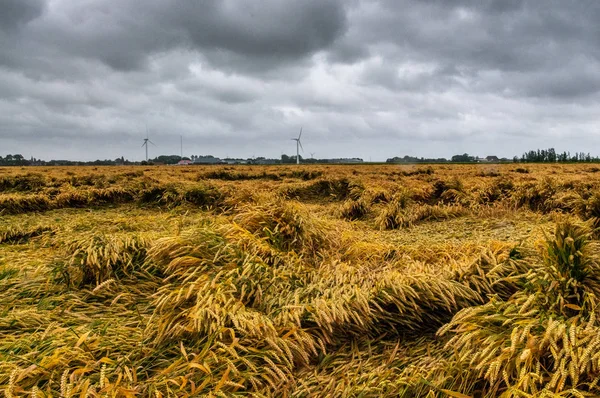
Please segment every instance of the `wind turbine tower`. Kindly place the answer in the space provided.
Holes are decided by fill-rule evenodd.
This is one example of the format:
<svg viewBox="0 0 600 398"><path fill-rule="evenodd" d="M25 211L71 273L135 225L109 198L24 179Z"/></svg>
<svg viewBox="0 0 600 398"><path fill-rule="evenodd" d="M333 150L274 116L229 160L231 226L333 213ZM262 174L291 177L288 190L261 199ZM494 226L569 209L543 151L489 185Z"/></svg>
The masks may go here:
<svg viewBox="0 0 600 398"><path fill-rule="evenodd" d="M302 127L301 127L299 135L297 138L290 139L296 141L297 145L297 156L296 158L297 162L295 163L300 164L300 162L299 151L301 147L303 152L303 148L301 143Z"/></svg>

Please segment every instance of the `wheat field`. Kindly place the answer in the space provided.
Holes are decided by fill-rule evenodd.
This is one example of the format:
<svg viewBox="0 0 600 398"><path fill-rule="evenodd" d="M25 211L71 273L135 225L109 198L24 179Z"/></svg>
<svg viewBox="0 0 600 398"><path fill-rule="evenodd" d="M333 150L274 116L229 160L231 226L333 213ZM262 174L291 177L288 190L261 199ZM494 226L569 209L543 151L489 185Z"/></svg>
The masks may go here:
<svg viewBox="0 0 600 398"><path fill-rule="evenodd" d="M0 168L0 392L7 397L440 397L579 397L600 395L600 318L596 312L600 297L600 169L591 165L491 165L216 166L54 167Z"/></svg>

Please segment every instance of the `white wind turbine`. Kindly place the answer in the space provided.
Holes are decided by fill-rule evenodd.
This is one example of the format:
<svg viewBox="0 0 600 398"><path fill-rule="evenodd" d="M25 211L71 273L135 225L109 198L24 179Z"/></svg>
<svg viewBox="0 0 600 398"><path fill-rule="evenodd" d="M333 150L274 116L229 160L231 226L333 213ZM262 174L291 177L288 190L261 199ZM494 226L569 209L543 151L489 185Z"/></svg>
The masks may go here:
<svg viewBox="0 0 600 398"><path fill-rule="evenodd" d="M152 145L156 146L148 137L148 129L146 124L146 127L147 137L143 139L144 143L143 141L142 147L146 146L145 147L145 149L146 163L148 160L148 143L152 144Z"/></svg>
<svg viewBox="0 0 600 398"><path fill-rule="evenodd" d="M299 153L301 147L303 152L303 148L301 142L302 128L301 126L300 132L298 138L294 138L290 139L296 141L297 145L297 154L296 161L297 159L297 164L300 164L300 160Z"/></svg>

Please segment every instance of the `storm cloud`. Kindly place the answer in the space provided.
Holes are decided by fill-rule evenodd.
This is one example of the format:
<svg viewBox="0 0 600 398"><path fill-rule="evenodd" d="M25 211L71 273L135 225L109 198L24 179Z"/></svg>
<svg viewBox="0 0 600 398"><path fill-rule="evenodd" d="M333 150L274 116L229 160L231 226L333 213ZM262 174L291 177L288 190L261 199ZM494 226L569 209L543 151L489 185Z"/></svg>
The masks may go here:
<svg viewBox="0 0 600 398"><path fill-rule="evenodd" d="M598 128L600 120L600 4L594 1L433 0L417 1L385 0L307 0L301 1L183 0L168 2L161 0L0 0L0 154L20 153L28 157L86 159L126 157L140 160L144 152L139 148L147 129L156 146L154 155L179 153L179 136L183 136L186 154L277 157L296 150L290 139L303 125L305 150L319 157L360 157L377 161L404 154L435 157L467 152L477 155L513 156L529 149L553 146L560 150L600 152Z"/></svg>

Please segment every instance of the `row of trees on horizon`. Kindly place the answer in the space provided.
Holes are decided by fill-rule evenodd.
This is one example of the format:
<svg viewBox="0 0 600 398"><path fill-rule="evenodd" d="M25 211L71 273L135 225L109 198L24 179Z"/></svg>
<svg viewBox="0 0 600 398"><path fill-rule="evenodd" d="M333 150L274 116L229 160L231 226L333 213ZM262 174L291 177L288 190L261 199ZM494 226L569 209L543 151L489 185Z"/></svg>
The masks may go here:
<svg viewBox="0 0 600 398"><path fill-rule="evenodd" d="M505 158L499 158L495 156L489 156L486 158L479 158L465 153L461 155L453 155L451 159L441 158L429 158L405 156L401 158L397 157L387 159L387 163L445 163L449 162L454 163L473 163L482 161L499 163L503 162L524 163L563 163L567 162L571 163L588 162L600 162L600 157L593 156L589 153L577 152L572 155L570 152L566 151L559 153L553 148L533 150L523 153L520 157L516 156L511 159Z"/></svg>
<svg viewBox="0 0 600 398"><path fill-rule="evenodd" d="M590 155L590 153L578 152L572 154L568 151L558 152L553 148L532 150L524 153L520 156L515 156L511 159L492 156L483 159L468 154L454 155L450 159L442 158L430 158L409 156L388 158L385 163L473 163L480 162L505 163L509 162L520 163L578 163L582 162L593 163L600 163L600 157ZM0 158L0 166L63 165L121 165L176 164L182 160L195 160L199 156L185 157L174 155L161 155L147 161L130 161L122 157L111 160L80 161L58 160L47 161L34 158L26 159L20 154L9 154ZM278 164L292 164L296 162L296 157L282 154L280 159L267 159L263 157L244 159L235 159L250 164L263 164L267 163ZM323 159L303 158L301 155L300 159L303 164L318 163L332 163L332 159Z"/></svg>

